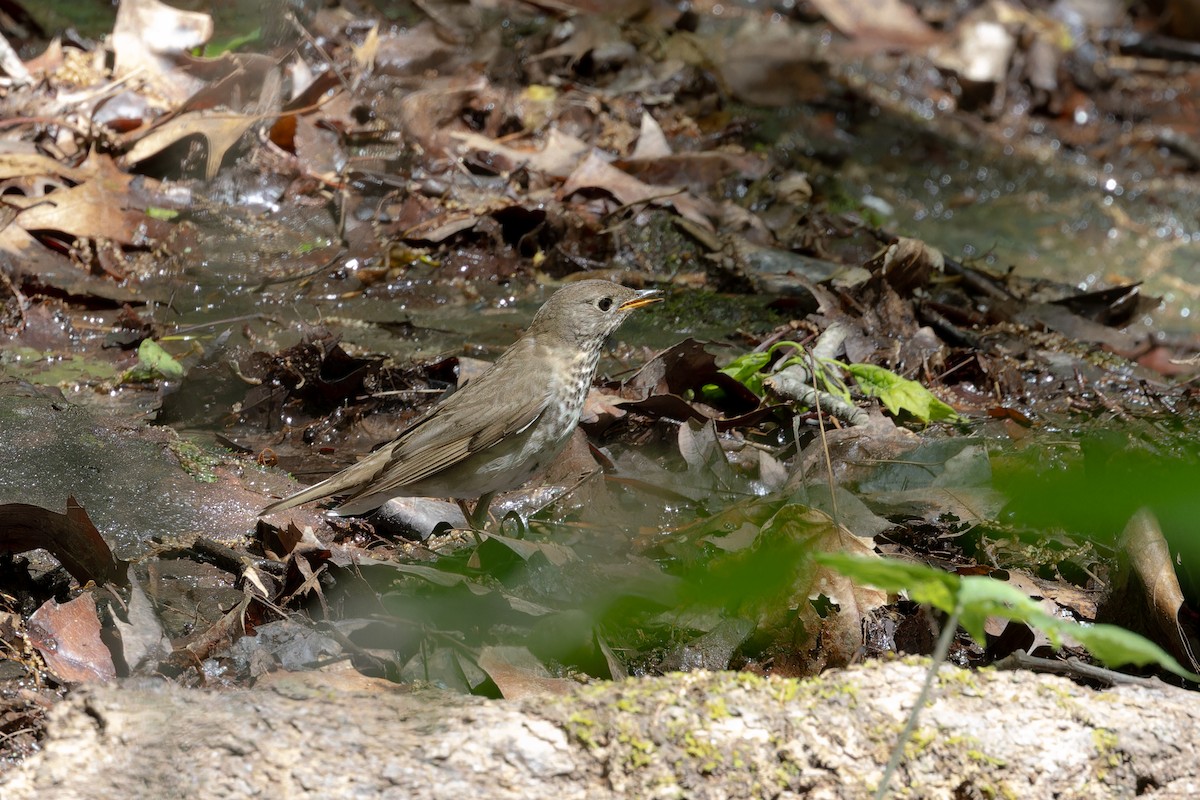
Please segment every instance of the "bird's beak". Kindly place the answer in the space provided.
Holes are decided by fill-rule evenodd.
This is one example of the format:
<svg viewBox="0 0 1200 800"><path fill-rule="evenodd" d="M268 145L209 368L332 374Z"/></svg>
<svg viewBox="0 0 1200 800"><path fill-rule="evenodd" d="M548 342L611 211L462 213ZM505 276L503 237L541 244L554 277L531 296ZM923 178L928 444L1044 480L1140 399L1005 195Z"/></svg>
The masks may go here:
<svg viewBox="0 0 1200 800"><path fill-rule="evenodd" d="M626 311L646 306L663 300L663 298L658 296L659 290L640 290L635 297L621 304L618 308L619 311Z"/></svg>

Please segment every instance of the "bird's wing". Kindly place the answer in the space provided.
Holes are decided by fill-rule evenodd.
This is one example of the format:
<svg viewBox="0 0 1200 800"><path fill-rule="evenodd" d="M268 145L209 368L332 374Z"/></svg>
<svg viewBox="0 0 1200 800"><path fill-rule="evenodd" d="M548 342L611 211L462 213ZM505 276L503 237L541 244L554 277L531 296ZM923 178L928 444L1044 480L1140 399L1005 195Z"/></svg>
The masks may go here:
<svg viewBox="0 0 1200 800"><path fill-rule="evenodd" d="M357 499L403 493L403 488L460 463L470 455L487 449L534 423L548 406L550 390L548 383L538 391L516 398L504 370L496 370L511 350L488 371L419 418L401 433L397 439L336 474L268 507L263 513L269 513L321 498L345 494L351 495L342 506L349 506ZM504 415L492 413L499 402L508 406Z"/></svg>
<svg viewBox="0 0 1200 800"><path fill-rule="evenodd" d="M407 431L392 445L382 450L390 454L371 488L373 493L381 493L426 479L461 462L472 454L486 450L535 423L547 406L547 397L541 394L527 397L502 418L489 420L486 412L503 398L474 396L469 403L453 404L453 394L441 410Z"/></svg>

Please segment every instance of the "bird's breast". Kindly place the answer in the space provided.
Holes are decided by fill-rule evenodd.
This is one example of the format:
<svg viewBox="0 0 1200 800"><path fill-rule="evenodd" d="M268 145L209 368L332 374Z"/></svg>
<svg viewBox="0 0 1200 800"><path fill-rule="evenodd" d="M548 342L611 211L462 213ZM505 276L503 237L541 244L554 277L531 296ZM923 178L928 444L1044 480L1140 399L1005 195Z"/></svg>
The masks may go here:
<svg viewBox="0 0 1200 800"><path fill-rule="evenodd" d="M591 386L600 356L600 348L573 351L568 357L557 359L559 366L554 377L550 400L547 410L547 427L560 437L568 436L578 423L588 392Z"/></svg>

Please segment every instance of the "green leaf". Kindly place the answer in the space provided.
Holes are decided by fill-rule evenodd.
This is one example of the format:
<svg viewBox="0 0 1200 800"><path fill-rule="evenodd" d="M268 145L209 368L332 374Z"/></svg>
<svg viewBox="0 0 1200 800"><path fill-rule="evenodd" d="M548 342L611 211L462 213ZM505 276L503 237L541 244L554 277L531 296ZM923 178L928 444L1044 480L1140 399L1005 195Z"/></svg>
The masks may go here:
<svg viewBox="0 0 1200 800"><path fill-rule="evenodd" d="M171 221L175 219L179 216L179 212L174 210L158 207L148 207L146 210L146 215L153 219L165 221Z"/></svg>
<svg viewBox="0 0 1200 800"><path fill-rule="evenodd" d="M145 381L157 378L164 378L170 380L177 380L182 379L185 373L184 367L154 340L146 339L141 342L138 352L139 360L137 366L130 370L121 379L125 381Z"/></svg>
<svg viewBox="0 0 1200 800"><path fill-rule="evenodd" d="M1037 602L1011 585L995 579L981 576L969 576L960 579L961 624L971 637L982 646L987 646L984 625L988 617L997 617L1023 623L1046 633L1056 648L1062 647L1062 639L1058 631L1060 621L1045 612Z"/></svg>
<svg viewBox="0 0 1200 800"><path fill-rule="evenodd" d="M225 39L216 39L207 44L203 49L204 56L210 58L216 58L227 52L238 50L246 45L258 42L262 37L261 28L257 28L245 34L235 35Z"/></svg>
<svg viewBox="0 0 1200 800"><path fill-rule="evenodd" d="M875 587L891 593L906 592L913 601L934 607L948 614L953 612L957 605L961 579L946 572L918 564L883 558L870 558L839 553L818 553L813 556L818 562L835 570L857 582Z"/></svg>
<svg viewBox="0 0 1200 800"><path fill-rule="evenodd" d="M1129 664L1140 666L1155 664L1188 680L1200 682L1200 676L1187 670L1172 656L1153 642L1133 632L1113 625L1099 624L1082 624L1050 615L1040 604L1007 583L983 576L958 577L926 566L882 558L870 558L830 553L814 554L815 560L840 572L853 580L891 592L906 591L912 600L951 614L957 607L962 627L981 645L986 644L984 623L990 616L1024 623L1045 633L1053 645L1060 648L1067 638L1077 641L1098 661L1113 668Z"/></svg>
<svg viewBox="0 0 1200 800"><path fill-rule="evenodd" d="M761 395L763 391L763 376L761 371L769 362L772 355L768 352L751 352L739 357L720 370L721 373L729 376L740 382L757 395Z"/></svg>
<svg viewBox="0 0 1200 800"><path fill-rule="evenodd" d="M952 408L935 397L923 386L876 365L858 363L848 365L847 370L856 380L861 390L869 396L878 397L892 414L896 415L905 410L923 422L934 421L954 421L959 417Z"/></svg>
<svg viewBox="0 0 1200 800"><path fill-rule="evenodd" d="M1082 644L1092 655L1107 665L1116 666L1127 664L1141 666L1157 664L1175 674L1192 681L1200 681L1200 676L1188 671L1173 657L1159 646L1137 634L1115 625L1096 624L1092 625L1072 625L1067 633Z"/></svg>

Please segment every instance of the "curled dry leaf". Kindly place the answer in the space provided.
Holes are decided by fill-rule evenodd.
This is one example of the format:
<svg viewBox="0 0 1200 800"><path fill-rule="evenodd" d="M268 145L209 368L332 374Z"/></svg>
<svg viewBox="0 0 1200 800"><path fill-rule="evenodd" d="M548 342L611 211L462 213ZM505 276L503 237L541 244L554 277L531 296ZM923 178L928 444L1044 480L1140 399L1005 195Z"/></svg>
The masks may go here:
<svg viewBox="0 0 1200 800"><path fill-rule="evenodd" d="M1185 601L1175 569L1170 549L1154 513L1143 507L1133 515L1122 532L1118 550L1128 559L1129 567L1144 590L1146 603L1151 612L1153 623L1171 651L1188 669L1197 670L1200 666L1188 636L1179 624L1179 615Z"/></svg>
<svg viewBox="0 0 1200 800"><path fill-rule="evenodd" d="M116 558L82 507L73 497L68 499L66 514L60 514L38 506L21 503L0 504L0 551L17 553L40 548L50 553L80 584L95 583L123 583L125 579L125 563Z"/></svg>

